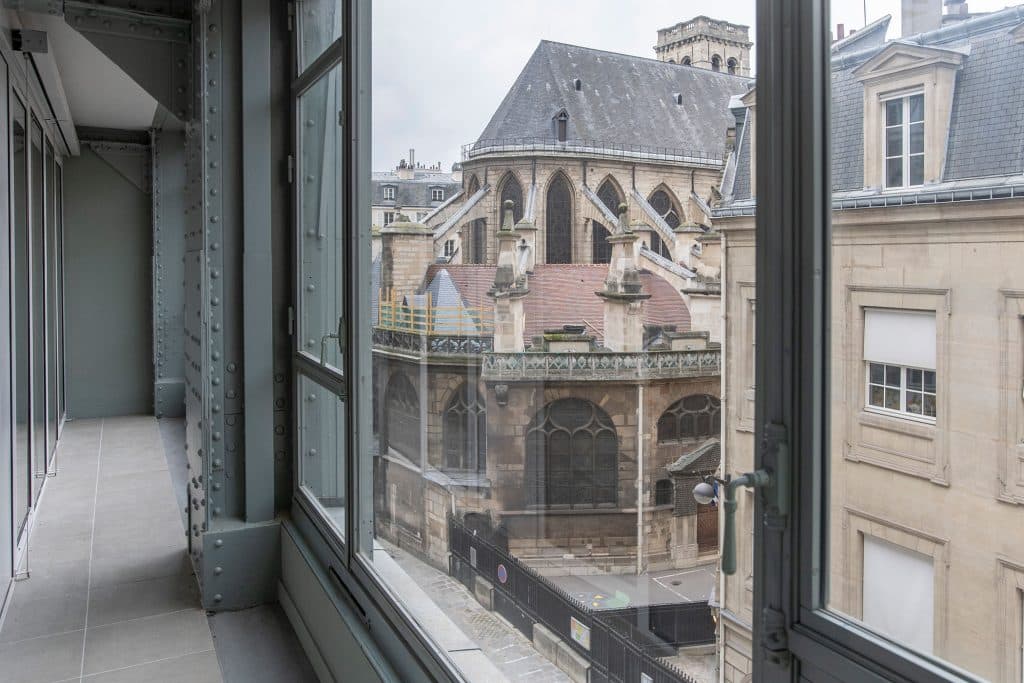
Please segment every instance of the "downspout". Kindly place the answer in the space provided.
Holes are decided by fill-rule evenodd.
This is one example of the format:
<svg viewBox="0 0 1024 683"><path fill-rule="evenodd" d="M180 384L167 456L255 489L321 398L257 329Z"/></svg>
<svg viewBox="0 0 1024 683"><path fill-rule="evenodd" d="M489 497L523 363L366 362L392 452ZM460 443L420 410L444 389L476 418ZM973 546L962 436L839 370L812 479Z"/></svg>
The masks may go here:
<svg viewBox="0 0 1024 683"><path fill-rule="evenodd" d="M719 277L721 283L720 326L722 342L720 346L720 368L725 369L727 362L728 337L724 336L730 331L730 318L728 313L727 298L728 289L726 285L727 245L727 233L721 231L721 259ZM725 661L723 642L724 629L722 613L725 608L725 579L719 565L717 599L719 606L719 617L717 621L717 663L719 683L725 683L724 670ZM728 419L720 420L720 439L721 447L720 474L725 474L730 443L726 442ZM720 409L724 415L728 416L728 401L727 386L723 377L720 373ZM721 510L719 512L721 521Z"/></svg>
<svg viewBox="0 0 1024 683"><path fill-rule="evenodd" d="M637 423L637 465L638 469L637 478L637 576L643 573L643 515L644 511L643 500L644 460L643 454L644 450L644 429L643 414L644 388L642 384L638 386Z"/></svg>

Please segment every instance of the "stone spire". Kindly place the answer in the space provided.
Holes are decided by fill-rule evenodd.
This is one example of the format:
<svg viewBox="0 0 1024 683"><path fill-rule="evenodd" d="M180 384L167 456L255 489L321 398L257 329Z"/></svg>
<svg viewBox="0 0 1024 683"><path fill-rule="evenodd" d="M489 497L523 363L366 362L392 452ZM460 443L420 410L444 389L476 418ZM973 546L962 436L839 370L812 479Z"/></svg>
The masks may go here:
<svg viewBox="0 0 1024 683"><path fill-rule="evenodd" d="M604 300L604 346L613 351L622 352L633 352L643 350L643 303L650 295L644 293L636 258L636 241L639 236L630 229L628 221L628 206L623 203L618 206L619 219L607 241L612 245L612 252L604 289L595 293Z"/></svg>
<svg viewBox="0 0 1024 683"><path fill-rule="evenodd" d="M503 207L503 219L502 224L496 235L498 242L498 257L494 283L487 294L495 300L493 345L495 352L524 352L524 341L525 319L523 309L523 298L528 292L527 278L518 251L519 237L514 229L513 207L514 203L510 200L505 200Z"/></svg>

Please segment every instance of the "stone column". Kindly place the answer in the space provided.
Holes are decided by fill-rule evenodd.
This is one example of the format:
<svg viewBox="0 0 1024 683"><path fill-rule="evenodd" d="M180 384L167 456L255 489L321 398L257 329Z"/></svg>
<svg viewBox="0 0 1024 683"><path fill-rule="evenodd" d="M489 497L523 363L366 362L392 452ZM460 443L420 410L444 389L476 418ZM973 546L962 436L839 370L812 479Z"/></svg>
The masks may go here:
<svg viewBox="0 0 1024 683"><path fill-rule="evenodd" d="M612 246L612 253L604 289L595 293L604 300L604 346L615 352L637 352L643 349L643 301L651 296L643 292L636 257L638 235L628 225L628 206L623 202L619 207L619 219L614 232L607 240Z"/></svg>
<svg viewBox="0 0 1024 683"><path fill-rule="evenodd" d="M509 200L504 202L502 224L496 235L498 244L497 266L494 283L487 294L495 300L493 348L495 352L521 352L525 349L523 337L525 326L525 318L523 308L523 299L528 292L526 273L521 267L518 251L519 237L513 227L513 202Z"/></svg>

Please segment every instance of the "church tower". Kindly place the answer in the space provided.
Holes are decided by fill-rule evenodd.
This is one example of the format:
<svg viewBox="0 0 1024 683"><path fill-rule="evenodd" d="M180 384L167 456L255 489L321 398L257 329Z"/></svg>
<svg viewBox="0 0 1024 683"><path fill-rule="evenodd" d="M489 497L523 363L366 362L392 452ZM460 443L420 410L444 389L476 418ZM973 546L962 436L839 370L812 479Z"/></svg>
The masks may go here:
<svg viewBox="0 0 1024 683"><path fill-rule="evenodd" d="M706 16L699 16L658 31L658 41L654 49L659 60L677 64L681 64L748 77L750 73L750 50L753 44L749 39L749 27L713 19Z"/></svg>

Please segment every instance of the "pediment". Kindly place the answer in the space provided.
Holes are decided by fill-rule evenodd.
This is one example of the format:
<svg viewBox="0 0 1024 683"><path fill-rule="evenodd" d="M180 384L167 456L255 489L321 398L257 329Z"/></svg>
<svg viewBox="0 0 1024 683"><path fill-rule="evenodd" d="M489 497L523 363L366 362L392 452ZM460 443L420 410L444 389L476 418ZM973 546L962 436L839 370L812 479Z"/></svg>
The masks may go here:
<svg viewBox="0 0 1024 683"><path fill-rule="evenodd" d="M903 43L892 43L855 70L854 75L858 80L862 81L880 78L923 67L937 64L955 68L961 65L964 54L958 51Z"/></svg>

